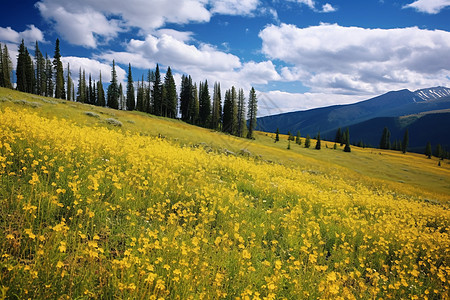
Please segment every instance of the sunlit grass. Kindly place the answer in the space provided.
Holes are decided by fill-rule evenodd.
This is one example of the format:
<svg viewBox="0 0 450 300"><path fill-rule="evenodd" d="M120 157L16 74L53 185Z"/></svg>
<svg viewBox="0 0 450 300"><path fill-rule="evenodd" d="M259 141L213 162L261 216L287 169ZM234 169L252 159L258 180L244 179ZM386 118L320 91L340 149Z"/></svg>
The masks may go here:
<svg viewBox="0 0 450 300"><path fill-rule="evenodd" d="M184 124L178 121L66 102L48 103L11 91L10 99L20 98L41 103L40 108L7 101L0 102L0 233L1 268L0 287L7 298L70 298L197 299L201 298L276 299L320 298L333 299L405 298L436 299L448 297L450 275L448 194L446 189L423 189L413 183L422 178L439 187L441 177L449 182L448 165L438 168L436 162L411 154L404 155L386 151L353 148L350 154L331 149L333 142L319 151L295 145L288 151L284 140L275 144L269 134L259 133L256 141L248 141ZM405 180L374 175L377 169L386 170L390 164L392 177L413 173ZM244 147L252 155L229 155L221 152L225 149L237 153ZM112 117L124 125L118 128L103 121ZM96 112L100 118L85 115L86 111Z"/></svg>

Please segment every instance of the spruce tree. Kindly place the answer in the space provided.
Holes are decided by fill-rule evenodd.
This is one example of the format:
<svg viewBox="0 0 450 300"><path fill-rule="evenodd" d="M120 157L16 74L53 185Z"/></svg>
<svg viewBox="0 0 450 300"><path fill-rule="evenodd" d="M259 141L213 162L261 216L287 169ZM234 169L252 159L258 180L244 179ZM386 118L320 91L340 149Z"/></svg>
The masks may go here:
<svg viewBox="0 0 450 300"><path fill-rule="evenodd" d="M340 127L339 127L336 132L335 139L335 143L342 143L342 132Z"/></svg>
<svg viewBox="0 0 450 300"><path fill-rule="evenodd" d="M276 130L275 141L275 143L279 141L279 132L280 134L278 127Z"/></svg>
<svg viewBox="0 0 450 300"><path fill-rule="evenodd" d="M149 70L147 74L147 83L149 84L144 84L144 75L142 78L143 98L143 108L145 112L152 114L154 113L154 104L152 99L154 98L152 94L152 83L155 82L155 73L151 70Z"/></svg>
<svg viewBox="0 0 450 300"><path fill-rule="evenodd" d="M237 133L236 135L240 137L244 137L245 132L246 128L245 109L245 100L244 93L243 89L239 89L238 93L237 104Z"/></svg>
<svg viewBox="0 0 450 300"><path fill-rule="evenodd" d="M181 117L183 121L188 122L190 121L191 117L190 118L189 108L191 107L191 103L193 100L192 84L192 80L190 76L184 75L182 75L181 85L180 98L180 105Z"/></svg>
<svg viewBox="0 0 450 300"><path fill-rule="evenodd" d="M344 135L345 137L345 143L344 152L351 152L350 143L349 128L347 128Z"/></svg>
<svg viewBox="0 0 450 300"><path fill-rule="evenodd" d="M430 160L432 155L432 150L431 143L429 142L427 142L425 150L425 154Z"/></svg>
<svg viewBox="0 0 450 300"><path fill-rule="evenodd" d="M54 92L53 73L53 66L51 61L47 54L45 59L46 61L45 67L46 71L45 70L46 81L45 96L49 97L53 97L54 96Z"/></svg>
<svg viewBox="0 0 450 300"><path fill-rule="evenodd" d="M386 126L383 130L382 136L380 140L380 144L379 145L380 149L389 149L391 148L390 139L390 132L388 128Z"/></svg>
<svg viewBox="0 0 450 300"><path fill-rule="evenodd" d="M97 101L96 105L99 106L103 107L106 106L106 102L104 89L102 79L101 71L100 70L99 80L97 84Z"/></svg>
<svg viewBox="0 0 450 300"><path fill-rule="evenodd" d="M288 144L287 149L290 150L291 148L290 144L291 140L288 140Z"/></svg>
<svg viewBox="0 0 450 300"><path fill-rule="evenodd" d="M117 80L117 76L115 68L115 62L113 59L113 62L111 74L111 81L109 87L108 85L107 94L107 106L114 109L118 109L119 107L119 88Z"/></svg>
<svg viewBox="0 0 450 300"><path fill-rule="evenodd" d="M300 145L301 144L301 140L300 131L298 130L296 135L296 139L295 140L296 144Z"/></svg>
<svg viewBox="0 0 450 300"><path fill-rule="evenodd" d="M248 112L247 116L248 120L248 131L247 138L251 139L255 137L253 137L253 133L256 127L257 119L257 98L255 89L252 87L249 93L248 108Z"/></svg>
<svg viewBox="0 0 450 300"><path fill-rule="evenodd" d="M164 98L165 98L164 103L166 104L165 106L164 115L167 117L172 118L176 118L177 116L178 103L177 96L176 86L174 78L170 67L168 67L164 80L164 85L163 85L165 93Z"/></svg>
<svg viewBox="0 0 450 300"><path fill-rule="evenodd" d="M137 91L136 106L136 110L141 111L145 111L144 98L144 90L142 86L141 85L140 81L138 79L137 86Z"/></svg>
<svg viewBox="0 0 450 300"><path fill-rule="evenodd" d="M211 101L208 84L207 80L206 79L204 83L200 83L199 90L199 121L201 126L205 127L209 127L211 122Z"/></svg>
<svg viewBox="0 0 450 300"><path fill-rule="evenodd" d="M55 98L64 99L66 99L66 96L64 84L64 78L63 65L61 60L60 47L60 43L59 39L56 39L55 51L53 63L55 71Z"/></svg>
<svg viewBox="0 0 450 300"><path fill-rule="evenodd" d="M0 87L4 87L5 83L4 81L3 68L3 50L1 42L0 44Z"/></svg>
<svg viewBox="0 0 450 300"><path fill-rule="evenodd" d="M305 140L305 146L303 147L307 148L310 148L311 140L310 136L308 133Z"/></svg>
<svg viewBox="0 0 450 300"><path fill-rule="evenodd" d="M35 79L36 77L36 94L41 95L43 95L43 91L45 90L45 60L39 48L38 42L36 40L35 49L35 58L36 74Z"/></svg>
<svg viewBox="0 0 450 300"><path fill-rule="evenodd" d="M123 87L121 82L119 85L119 109L124 110L126 110L126 99L123 92Z"/></svg>
<svg viewBox="0 0 450 300"><path fill-rule="evenodd" d="M318 132L317 139L315 147L316 150L320 150L321 149L321 145L320 132Z"/></svg>
<svg viewBox="0 0 450 300"><path fill-rule="evenodd" d="M11 78L12 68L12 64L8 49L6 44L5 44L2 52L1 59L0 57L2 67L1 68L3 87L9 88L12 89Z"/></svg>
<svg viewBox="0 0 450 300"><path fill-rule="evenodd" d="M220 83L215 82L214 86L213 103L211 121L211 128L216 130L220 129L220 125L222 116L222 105L221 98Z"/></svg>
<svg viewBox="0 0 450 300"><path fill-rule="evenodd" d="M19 91L23 92L27 92L27 78L26 74L27 70L27 59L26 55L27 55L26 49L23 38L22 41L20 45L19 44L16 72L16 78L17 76L16 85L16 89Z"/></svg>
<svg viewBox="0 0 450 300"><path fill-rule="evenodd" d="M190 83L192 87L191 92L192 90L192 101L190 102L189 113L190 117L190 121L189 121L191 124L198 125L199 117L199 95L198 91L197 84L192 85L192 80L189 76L190 80Z"/></svg>
<svg viewBox="0 0 450 300"><path fill-rule="evenodd" d="M73 100L72 97L73 82L71 78L70 66L68 62L67 67L67 100ZM39 86L39 82L37 85Z"/></svg>
<svg viewBox="0 0 450 300"><path fill-rule="evenodd" d="M158 63L156 66L154 82L153 83L152 95L153 99L153 113L158 116L161 116L162 114L163 101L162 96L162 88L161 77Z"/></svg>
<svg viewBox="0 0 450 300"><path fill-rule="evenodd" d="M127 110L131 111L135 109L135 97L134 84L132 76L131 64L129 64L127 82L127 92L126 97L127 101L126 110Z"/></svg>
<svg viewBox="0 0 450 300"><path fill-rule="evenodd" d="M439 144L437 144L434 152L434 156L438 158L442 158L443 154L443 150L441 145Z"/></svg>
<svg viewBox="0 0 450 300"><path fill-rule="evenodd" d="M225 93L224 105L223 110L223 123L222 130L225 132L232 134L233 126L233 103L231 97L231 90L227 90Z"/></svg>
<svg viewBox="0 0 450 300"><path fill-rule="evenodd" d="M35 73L33 61L27 49L26 50L26 92L31 93L36 93L36 88Z"/></svg>

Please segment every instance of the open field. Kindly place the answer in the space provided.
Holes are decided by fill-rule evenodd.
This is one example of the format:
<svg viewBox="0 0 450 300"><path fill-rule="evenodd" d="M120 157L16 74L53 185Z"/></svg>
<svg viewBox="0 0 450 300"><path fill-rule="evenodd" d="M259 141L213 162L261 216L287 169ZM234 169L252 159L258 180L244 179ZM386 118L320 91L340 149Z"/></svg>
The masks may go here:
<svg viewBox="0 0 450 300"><path fill-rule="evenodd" d="M291 150L287 150L287 137L274 144L272 134L258 133L253 142L185 124L179 121L41 97L0 89L0 268L0 298L41 299L67 298L206 299L228 298L235 299L361 299L384 298L448 299L450 274L449 202L450 198L450 166L447 161L428 160L422 155L353 147L351 153L331 149L334 143L322 142L322 150L306 149L291 142Z"/></svg>

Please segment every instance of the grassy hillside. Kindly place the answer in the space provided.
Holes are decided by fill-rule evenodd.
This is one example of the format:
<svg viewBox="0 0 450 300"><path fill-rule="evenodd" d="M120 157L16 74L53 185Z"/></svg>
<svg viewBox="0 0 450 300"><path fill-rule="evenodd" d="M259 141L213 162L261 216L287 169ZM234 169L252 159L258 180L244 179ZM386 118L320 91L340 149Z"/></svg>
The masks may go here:
<svg viewBox="0 0 450 300"><path fill-rule="evenodd" d="M450 169L447 160L438 168L438 160L429 160L420 155L352 148L352 153L345 153L324 142L320 151L292 144L288 151L286 137L274 144L272 134L258 133L254 142L187 125L179 121L28 95L0 88L0 241L1 257L0 298L63 298L208 299L215 298L259 299L328 298L360 299L379 298L448 298L450 277L449 228Z"/></svg>

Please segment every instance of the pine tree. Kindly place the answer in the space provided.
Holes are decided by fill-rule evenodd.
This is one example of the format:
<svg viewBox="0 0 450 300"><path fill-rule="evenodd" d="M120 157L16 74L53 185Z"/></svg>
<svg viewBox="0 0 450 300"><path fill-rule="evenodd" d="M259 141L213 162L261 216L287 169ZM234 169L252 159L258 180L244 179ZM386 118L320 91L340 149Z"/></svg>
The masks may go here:
<svg viewBox="0 0 450 300"><path fill-rule="evenodd" d="M177 96L176 86L174 78L170 67L168 67L164 80L164 85L163 85L165 93L164 94L164 101L165 105L164 116L171 118L176 118L177 116L178 103Z"/></svg>
<svg viewBox="0 0 450 300"><path fill-rule="evenodd" d="M144 106L145 108L144 101L144 91L139 80L138 79L137 85L137 89L136 106L136 110L141 111L145 111Z"/></svg>
<svg viewBox="0 0 450 300"><path fill-rule="evenodd" d="M207 80L206 79L204 83L200 83L199 88L199 121L201 126L206 127L210 126L211 120L211 101L208 84Z"/></svg>
<svg viewBox="0 0 450 300"><path fill-rule="evenodd" d="M239 137L244 137L245 132L246 128L245 109L245 98L243 89L239 89L238 93L237 104L237 131L236 135Z"/></svg>
<svg viewBox="0 0 450 300"><path fill-rule="evenodd" d="M320 150L321 149L321 145L320 132L318 132L317 139L315 147L316 150Z"/></svg>
<svg viewBox="0 0 450 300"><path fill-rule="evenodd" d="M275 141L275 143L279 141L279 132L280 134L278 127L276 130Z"/></svg>
<svg viewBox="0 0 450 300"><path fill-rule="evenodd" d="M335 143L341 143L342 141L342 132L340 127L339 127L336 132L335 138L334 142L335 140Z"/></svg>
<svg viewBox="0 0 450 300"><path fill-rule="evenodd" d="M153 113L158 116L162 115L163 102L162 95L162 88L161 77L158 63L155 72L155 76L153 84L152 94L153 100Z"/></svg>
<svg viewBox="0 0 450 300"><path fill-rule="evenodd" d="M45 61L46 61L45 67L46 71L45 70L46 81L45 96L49 97L53 97L54 92L53 73L53 68L52 63L47 54L46 55Z"/></svg>
<svg viewBox="0 0 450 300"><path fill-rule="evenodd" d="M105 96L102 79L101 71L100 70L99 80L97 84L97 100L96 105L99 106L103 107L106 106L106 101Z"/></svg>
<svg viewBox="0 0 450 300"><path fill-rule="evenodd" d="M257 123L257 98L255 89L252 87L249 93L248 108L248 112L247 116L248 120L248 131L247 138L251 139L255 137L253 137L253 133L256 127Z"/></svg>
<svg viewBox="0 0 450 300"><path fill-rule="evenodd" d="M152 94L152 83L155 82L155 73L151 70L149 70L147 75L147 79L148 85L144 85L144 77L142 77L143 98L143 107L145 112L152 114L154 113L154 104L152 99L154 98Z"/></svg>
<svg viewBox="0 0 450 300"><path fill-rule="evenodd" d="M199 99L197 86L195 83L192 87L191 92L192 90L192 101L190 102L189 113L191 120L190 118L190 123L196 125L198 125L199 115ZM192 85L192 83L190 80L190 84Z"/></svg>
<svg viewBox="0 0 450 300"><path fill-rule="evenodd" d="M231 97L231 90L227 90L225 93L224 105L223 110L223 123L222 130L225 132L232 134L233 132L233 103Z"/></svg>
<svg viewBox="0 0 450 300"><path fill-rule="evenodd" d="M1 42L0 45L0 87L4 87L5 84L3 72L3 50Z"/></svg>
<svg viewBox="0 0 450 300"><path fill-rule="evenodd" d="M45 85L45 60L43 56L43 55L39 49L38 43L36 40L35 49L35 58L36 74L35 79L36 77L36 94L40 95L44 95Z"/></svg>
<svg viewBox="0 0 450 300"><path fill-rule="evenodd" d="M26 92L31 93L36 93L36 88L35 73L33 61L27 49L26 50Z"/></svg>
<svg viewBox="0 0 450 300"><path fill-rule="evenodd" d="M386 126L383 130L382 136L380 140L380 146L379 144L380 149L389 149L391 148L390 139L390 132L388 128Z"/></svg>
<svg viewBox="0 0 450 300"><path fill-rule="evenodd" d="M300 132L298 129L296 136L296 141L295 139L296 144L301 145L301 137Z"/></svg>
<svg viewBox="0 0 450 300"><path fill-rule="evenodd" d="M11 78L12 68L12 64L8 49L6 44L5 44L2 52L1 59L0 57L2 68L1 66L2 80L3 84L1 85L4 87L12 89Z"/></svg>
<svg viewBox="0 0 450 300"><path fill-rule="evenodd" d="M23 92L27 92L27 78L26 74L27 70L27 59L26 55L27 55L26 49L23 38L22 41L20 45L19 44L16 72L16 78L17 76L16 85L16 89L19 91Z"/></svg>
<svg viewBox="0 0 450 300"><path fill-rule="evenodd" d="M71 78L70 66L68 62L67 67L67 100L73 100L72 97L73 82ZM39 82L38 85L39 87Z"/></svg>
<svg viewBox="0 0 450 300"><path fill-rule="evenodd" d="M121 82L119 85L119 109L124 110L126 110L126 99L123 92L123 87Z"/></svg>
<svg viewBox="0 0 450 300"><path fill-rule="evenodd" d="M291 149L290 142L292 141L288 140L288 144L287 149L290 150Z"/></svg>
<svg viewBox="0 0 450 300"><path fill-rule="evenodd" d="M79 72L79 76L77 92L77 102L85 103L87 101L86 92L86 87L85 72L84 70L82 71L80 66Z"/></svg>
<svg viewBox="0 0 450 300"><path fill-rule="evenodd" d="M442 158L443 154L443 150L441 145L439 144L437 144L434 152L434 156L438 158Z"/></svg>
<svg viewBox="0 0 450 300"><path fill-rule="evenodd" d="M127 82L127 87L126 100L127 98L126 110L127 110L131 111L135 109L135 96L134 85L132 75L131 64L129 64Z"/></svg>
<svg viewBox="0 0 450 300"><path fill-rule="evenodd" d="M429 142L427 142L425 150L425 155L430 159L431 159L432 151L431 143Z"/></svg>
<svg viewBox="0 0 450 300"><path fill-rule="evenodd" d="M111 82L107 90L107 106L114 109L118 109L119 107L119 87L117 81L117 76L115 68L115 62L113 59L113 62L111 74Z"/></svg>
<svg viewBox="0 0 450 300"><path fill-rule="evenodd" d="M345 137L345 143L344 152L351 152L350 143L349 128L347 128L344 135Z"/></svg>
<svg viewBox="0 0 450 300"><path fill-rule="evenodd" d="M211 123L211 127L212 129L219 130L222 116L222 107L221 96L220 83L215 82L214 86L213 103L212 112Z"/></svg>
<svg viewBox="0 0 450 300"><path fill-rule="evenodd" d="M55 51L53 63L55 71L55 98L64 99L66 99L66 95L64 85L64 78L63 65L61 60L60 47L60 43L59 39L56 39Z"/></svg>
<svg viewBox="0 0 450 300"><path fill-rule="evenodd" d="M308 133L305 140L305 146L303 147L307 148L310 148L311 140L310 136Z"/></svg>

